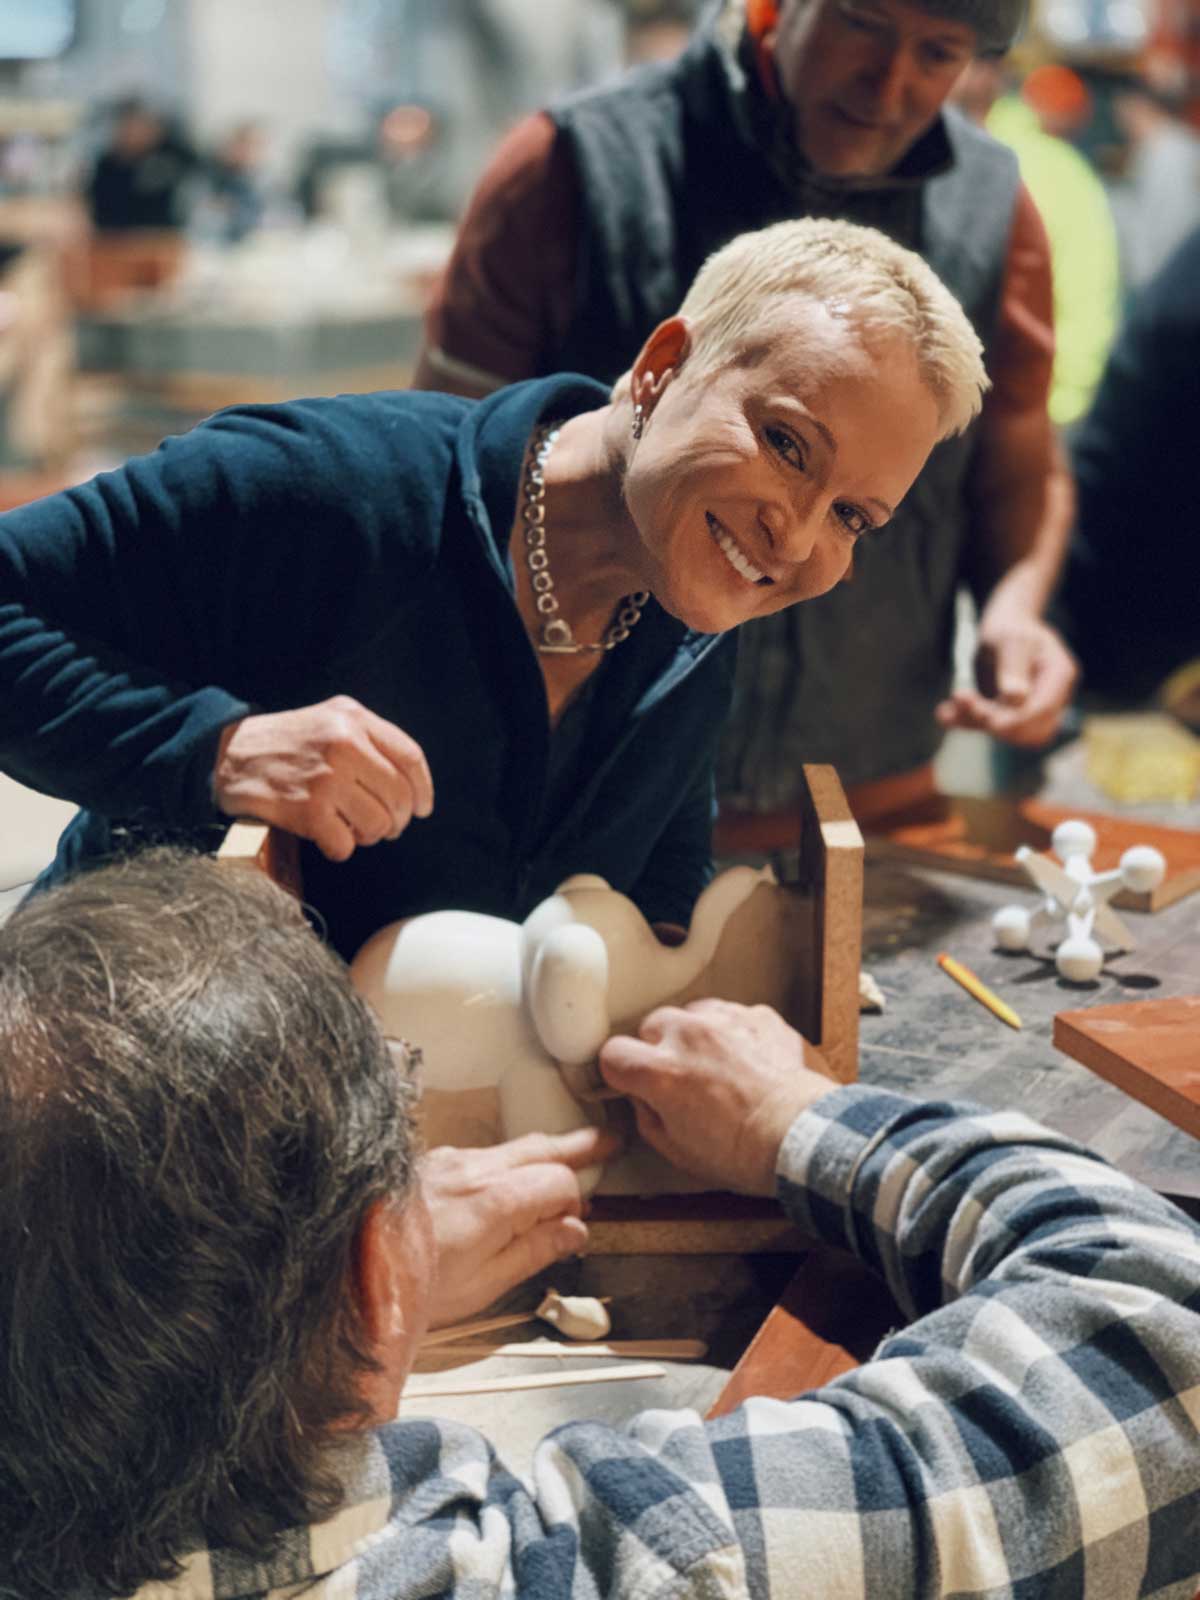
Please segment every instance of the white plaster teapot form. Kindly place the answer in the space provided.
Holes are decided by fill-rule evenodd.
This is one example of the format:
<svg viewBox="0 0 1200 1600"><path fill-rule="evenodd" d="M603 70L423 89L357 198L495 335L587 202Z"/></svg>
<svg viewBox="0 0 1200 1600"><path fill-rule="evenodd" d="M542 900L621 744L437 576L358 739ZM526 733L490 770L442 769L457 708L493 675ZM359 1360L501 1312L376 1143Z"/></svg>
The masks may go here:
<svg viewBox="0 0 1200 1600"><path fill-rule="evenodd" d="M611 1031L634 1027L648 1011L683 994L712 961L728 918L760 884L776 881L769 868L734 867L712 881L696 902L688 937L676 946L662 944L636 905L595 875L572 876L521 924L480 913L449 911L428 913L384 927L362 947L351 965L351 978L378 1015L385 1035L408 1039L423 1050L422 1087L427 1103L443 1096L439 1136L459 1143L480 1142L497 1095L500 1125L491 1136L503 1139L534 1131L559 1132L606 1119L602 1103L581 1103L573 1094L596 1085L595 1056Z"/></svg>

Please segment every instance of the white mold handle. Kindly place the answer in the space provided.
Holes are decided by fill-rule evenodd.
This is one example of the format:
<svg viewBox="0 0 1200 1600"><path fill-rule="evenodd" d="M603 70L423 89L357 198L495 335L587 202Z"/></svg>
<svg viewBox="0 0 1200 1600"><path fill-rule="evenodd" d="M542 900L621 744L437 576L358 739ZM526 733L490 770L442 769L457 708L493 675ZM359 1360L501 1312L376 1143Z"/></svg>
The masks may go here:
<svg viewBox="0 0 1200 1600"><path fill-rule="evenodd" d="M609 958L604 939L593 929L579 922L554 927L543 939L533 960L527 996L530 1017L546 1051L557 1061L573 1065L593 1058L610 1032L608 1005Z"/></svg>

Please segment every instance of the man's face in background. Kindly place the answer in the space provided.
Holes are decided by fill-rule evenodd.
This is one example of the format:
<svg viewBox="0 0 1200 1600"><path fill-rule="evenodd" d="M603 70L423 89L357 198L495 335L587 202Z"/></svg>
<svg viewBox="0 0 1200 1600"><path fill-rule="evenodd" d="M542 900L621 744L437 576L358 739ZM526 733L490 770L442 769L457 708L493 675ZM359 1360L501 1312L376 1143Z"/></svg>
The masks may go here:
<svg viewBox="0 0 1200 1600"><path fill-rule="evenodd" d="M973 28L901 0L784 0L771 49L780 86L794 113L797 142L814 170L835 177L877 177L891 171L932 123L959 75L975 55L979 41Z"/></svg>

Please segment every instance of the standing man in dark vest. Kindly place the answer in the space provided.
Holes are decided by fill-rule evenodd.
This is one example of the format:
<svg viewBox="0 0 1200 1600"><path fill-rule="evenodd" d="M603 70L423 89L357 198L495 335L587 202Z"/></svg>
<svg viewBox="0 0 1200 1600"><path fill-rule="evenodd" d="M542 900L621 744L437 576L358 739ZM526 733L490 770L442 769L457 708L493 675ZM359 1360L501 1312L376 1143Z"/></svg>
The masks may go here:
<svg viewBox="0 0 1200 1600"><path fill-rule="evenodd" d="M970 435L938 448L891 525L857 552L852 580L816 602L742 629L738 688L720 765L723 810L748 848L788 844L800 763L825 760L838 766L862 820L928 790L942 728L972 726L1019 744L1038 745L1051 735L1076 678L1071 654L1041 617L1060 568L1071 512L1071 489L1045 408L1054 346L1046 233L1009 152L942 105L961 71L976 54L1006 51L1023 18L1026 0L722 0L676 62L642 68L519 124L498 150L469 205L454 253L431 305L416 385L478 395L525 376L572 368L607 381L624 370L709 253L739 232L787 217L826 214L876 226L924 255L961 300L983 341L994 386ZM980 605L978 689L949 694L956 593L965 582Z"/></svg>

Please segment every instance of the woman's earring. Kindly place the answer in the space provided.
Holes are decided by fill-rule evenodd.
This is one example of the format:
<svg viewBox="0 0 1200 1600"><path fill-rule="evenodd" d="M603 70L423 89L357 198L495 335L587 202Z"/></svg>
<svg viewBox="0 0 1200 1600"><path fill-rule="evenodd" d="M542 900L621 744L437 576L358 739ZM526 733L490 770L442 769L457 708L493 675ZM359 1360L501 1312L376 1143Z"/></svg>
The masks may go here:
<svg viewBox="0 0 1200 1600"><path fill-rule="evenodd" d="M644 407L641 403L635 403L633 410L632 436L635 441L640 440L644 434L646 418Z"/></svg>

